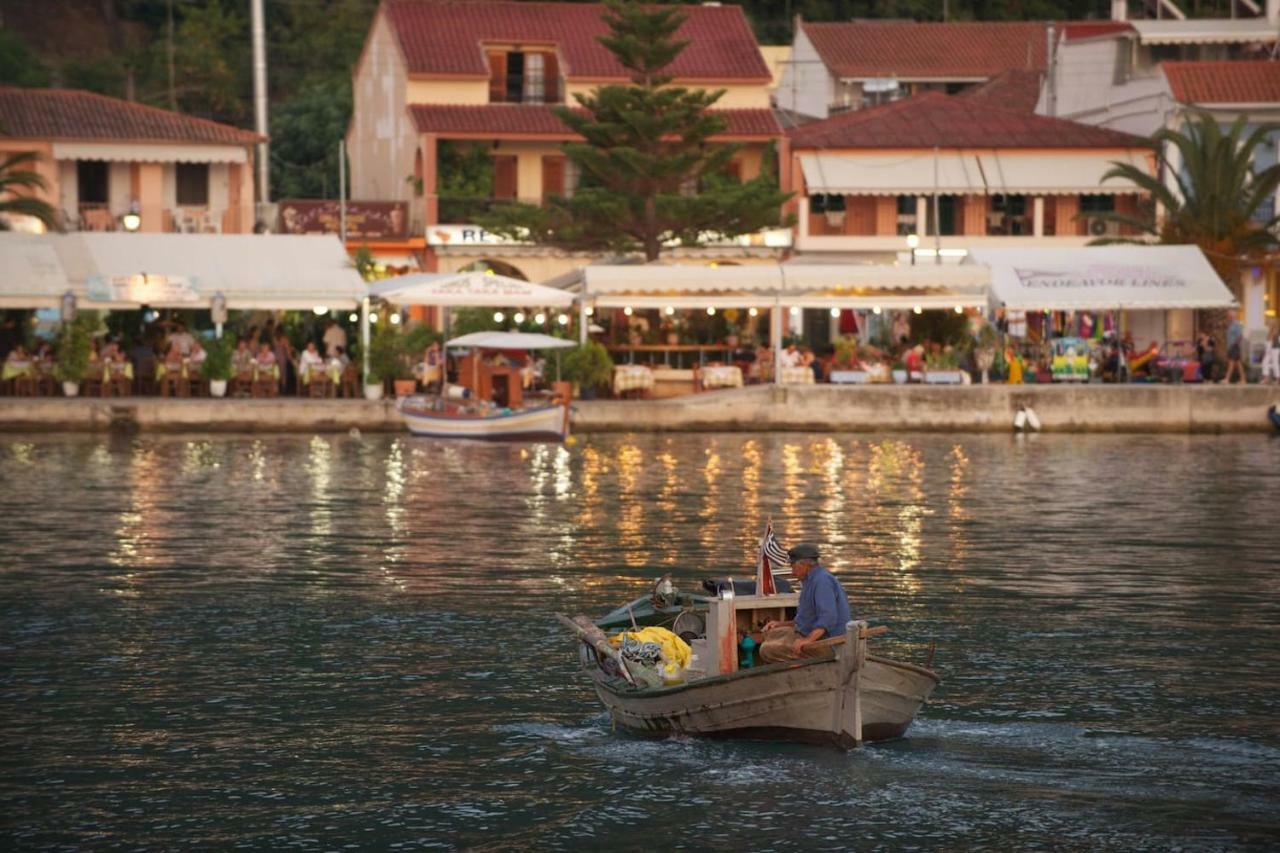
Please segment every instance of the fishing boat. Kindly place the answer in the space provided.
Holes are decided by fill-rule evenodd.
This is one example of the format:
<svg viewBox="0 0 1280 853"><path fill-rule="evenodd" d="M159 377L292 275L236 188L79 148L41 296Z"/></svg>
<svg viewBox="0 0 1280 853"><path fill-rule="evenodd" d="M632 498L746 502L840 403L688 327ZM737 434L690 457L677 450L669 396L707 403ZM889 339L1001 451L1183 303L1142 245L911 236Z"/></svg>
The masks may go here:
<svg viewBox="0 0 1280 853"><path fill-rule="evenodd" d="M814 656L778 663L757 663L752 652L765 622L793 618L799 594L736 595L731 588L706 599L705 612L691 601L671 623L673 631L686 637L693 653L689 666L673 675L669 664L659 678L625 654L626 642L615 647L598 624L584 616L557 616L578 638L582 668L615 724L637 734L664 736L678 734L722 738L773 739L830 745L846 749L903 736L940 680L930 669L868 652L868 642L888 630L862 621L849 622L846 636L818 642Z"/></svg>
<svg viewBox="0 0 1280 853"><path fill-rule="evenodd" d="M480 357L485 352L518 351L572 347L574 342L546 335L508 332L477 332L445 342L446 364L449 347L470 349L469 365L472 381L469 389L442 382L440 395L410 395L397 400L396 407L412 434L432 438L502 441L564 441L568 436L570 424L570 402L568 393L562 392L548 400L526 406L522 393L512 405L498 405L489 400L474 397L471 390L482 387Z"/></svg>
<svg viewBox="0 0 1280 853"><path fill-rule="evenodd" d="M1268 418L1277 431L1280 431L1280 411L1277 410L1277 405L1273 405L1268 408Z"/></svg>

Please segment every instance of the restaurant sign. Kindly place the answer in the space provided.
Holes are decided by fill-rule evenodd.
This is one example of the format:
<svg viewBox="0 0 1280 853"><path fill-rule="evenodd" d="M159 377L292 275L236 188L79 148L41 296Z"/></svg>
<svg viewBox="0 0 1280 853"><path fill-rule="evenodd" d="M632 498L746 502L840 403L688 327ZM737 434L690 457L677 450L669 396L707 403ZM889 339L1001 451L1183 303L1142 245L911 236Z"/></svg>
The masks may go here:
<svg viewBox="0 0 1280 853"><path fill-rule="evenodd" d="M427 227L427 244L434 246L462 246L495 245L517 246L529 244L520 240L490 232L477 225L436 224ZM767 229L760 231L730 237L714 232L699 234L702 244L713 247L768 248L785 248L791 245L791 229ZM674 238L663 243L668 248L679 247L680 240Z"/></svg>
<svg viewBox="0 0 1280 853"><path fill-rule="evenodd" d="M1162 268L1142 266L1092 265L1080 270L1065 271L1019 268L1015 267L1014 271L1022 287L1031 290L1139 290L1156 290L1187 289L1191 285L1186 279L1174 271Z"/></svg>
<svg viewBox="0 0 1280 853"><path fill-rule="evenodd" d="M408 237L408 202L348 201L346 205L347 239L399 240ZM341 212L337 200L288 200L279 202L279 232L287 234L339 234L341 230Z"/></svg>
<svg viewBox="0 0 1280 853"><path fill-rule="evenodd" d="M100 302L120 302L162 306L198 305L204 302L196 286L195 279L183 276L172 276L142 273L128 276L92 276L87 279L86 289L89 300Z"/></svg>

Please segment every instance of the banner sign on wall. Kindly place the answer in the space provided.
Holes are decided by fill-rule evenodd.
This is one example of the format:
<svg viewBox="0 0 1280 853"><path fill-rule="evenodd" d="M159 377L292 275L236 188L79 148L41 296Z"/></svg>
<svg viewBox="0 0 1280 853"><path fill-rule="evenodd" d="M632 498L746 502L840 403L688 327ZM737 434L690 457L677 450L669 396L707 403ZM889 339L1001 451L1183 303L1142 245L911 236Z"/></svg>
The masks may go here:
<svg viewBox="0 0 1280 853"><path fill-rule="evenodd" d="M200 305L204 301L199 293L194 279L188 277L151 274L138 274L127 276L93 276L88 278L86 284L87 295L90 300L100 302L120 302L162 306Z"/></svg>
<svg viewBox="0 0 1280 853"><path fill-rule="evenodd" d="M347 239L381 239L390 240L405 239L408 235L408 202L347 201L346 206ZM286 234L339 234L341 217L338 200L289 200L279 202L279 232Z"/></svg>

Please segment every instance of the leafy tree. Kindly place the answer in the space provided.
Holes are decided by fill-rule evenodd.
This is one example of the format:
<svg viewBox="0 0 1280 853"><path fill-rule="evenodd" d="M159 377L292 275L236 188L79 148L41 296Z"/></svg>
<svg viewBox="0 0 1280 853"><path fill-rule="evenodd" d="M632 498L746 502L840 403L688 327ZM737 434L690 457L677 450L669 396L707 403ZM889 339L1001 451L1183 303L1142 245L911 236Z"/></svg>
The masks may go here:
<svg viewBox="0 0 1280 853"><path fill-rule="evenodd" d="M1249 131L1246 118L1241 116L1225 131L1211 115L1198 112L1182 130L1161 129L1151 136L1157 147L1159 168L1155 177L1137 166L1117 162L1103 177L1104 181L1115 178L1126 180L1150 196L1164 214L1157 220L1154 205L1148 215L1134 215L1116 212L1090 214L1131 227L1166 244L1197 244L1238 299L1241 270L1275 248L1280 215L1261 222L1255 216L1280 187L1280 164L1258 171L1252 165L1254 150L1280 131L1279 124L1262 124ZM1201 312L1201 327L1219 336L1223 325L1223 312ZM1104 238L1094 243L1137 242L1133 240ZM1175 149L1181 157L1181 167L1170 158ZM1166 175L1172 182L1172 186L1159 176Z"/></svg>
<svg viewBox="0 0 1280 853"><path fill-rule="evenodd" d="M339 195L338 142L345 132L351 112L350 87L328 87L317 84L274 108L270 122L273 198L333 198Z"/></svg>
<svg viewBox="0 0 1280 853"><path fill-rule="evenodd" d="M3 218L6 214L31 216L39 220L50 230L58 227L56 210L49 204L41 199L33 197L30 193L47 190L47 184L43 177L33 169L39 158L36 152L18 152L0 159L0 231L8 227Z"/></svg>
<svg viewBox="0 0 1280 853"><path fill-rule="evenodd" d="M551 198L545 208L519 203L479 218L482 225L491 231L568 249L585 250L642 251L648 261L658 258L665 241L677 237L685 246L699 244L710 231L731 236L781 224L781 205L789 196L778 191L770 173L739 185L715 179L727 166L738 146L710 144L709 139L725 130L725 120L710 109L725 92L698 90L669 85L673 77L663 72L689 43L674 36L686 16L675 8L645 7L633 2L606 0L608 33L598 39L630 73L632 84L603 86L577 98L580 109L556 108L557 116L585 141L562 146L586 180L570 198ZM692 192L701 183L701 193Z"/></svg>
<svg viewBox="0 0 1280 853"><path fill-rule="evenodd" d="M50 78L48 69L40 59L31 53L25 42L15 31L0 28L0 85L13 85L29 87L48 86Z"/></svg>

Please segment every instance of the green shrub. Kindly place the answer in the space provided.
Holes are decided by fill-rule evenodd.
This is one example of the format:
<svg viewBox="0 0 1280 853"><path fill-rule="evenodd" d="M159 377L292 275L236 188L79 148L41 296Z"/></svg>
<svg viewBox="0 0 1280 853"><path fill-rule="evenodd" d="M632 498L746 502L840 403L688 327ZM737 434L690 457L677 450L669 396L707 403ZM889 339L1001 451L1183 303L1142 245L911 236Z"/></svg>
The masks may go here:
<svg viewBox="0 0 1280 853"><path fill-rule="evenodd" d="M81 311L70 323L63 323L58 333L55 344L56 361L54 367L54 375L60 382L81 382L89 364L89 358L92 336L99 326L99 319L96 312Z"/></svg>
<svg viewBox="0 0 1280 853"><path fill-rule="evenodd" d="M596 341L590 341L571 350L566 354L563 364L565 378L584 387L597 387L607 385L612 379L614 364L605 347Z"/></svg>
<svg viewBox="0 0 1280 853"><path fill-rule="evenodd" d="M400 369L400 346L399 335L392 327L379 324L371 336L368 361L369 369L368 380L370 384L380 384L387 380L396 378Z"/></svg>
<svg viewBox="0 0 1280 853"><path fill-rule="evenodd" d="M232 359L235 348L234 338L230 335L225 335L221 338L215 338L204 345L206 357L202 365L202 375L207 379L217 381L226 381L233 377Z"/></svg>

